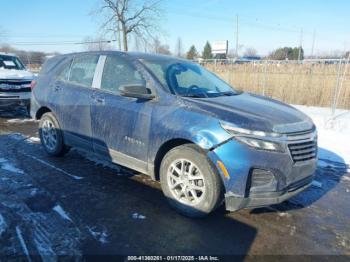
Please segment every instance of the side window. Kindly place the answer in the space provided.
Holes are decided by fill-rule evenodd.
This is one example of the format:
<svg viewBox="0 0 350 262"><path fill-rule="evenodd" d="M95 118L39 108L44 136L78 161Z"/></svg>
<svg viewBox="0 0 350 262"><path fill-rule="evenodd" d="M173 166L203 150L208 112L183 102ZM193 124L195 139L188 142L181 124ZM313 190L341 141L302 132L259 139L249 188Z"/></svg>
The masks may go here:
<svg viewBox="0 0 350 262"><path fill-rule="evenodd" d="M102 73L101 89L110 91L118 93L121 86L126 85L145 85L146 83L139 72L129 63L121 58L114 56L108 56L105 63L103 74Z"/></svg>
<svg viewBox="0 0 350 262"><path fill-rule="evenodd" d="M70 62L65 63L59 72L57 76L57 80L66 81L68 81L70 69L72 61L68 61Z"/></svg>
<svg viewBox="0 0 350 262"><path fill-rule="evenodd" d="M98 61L99 57L98 55L85 55L80 57L76 57L73 61L70 71L69 81L73 83L74 83L85 86L90 87L92 86L93 79Z"/></svg>

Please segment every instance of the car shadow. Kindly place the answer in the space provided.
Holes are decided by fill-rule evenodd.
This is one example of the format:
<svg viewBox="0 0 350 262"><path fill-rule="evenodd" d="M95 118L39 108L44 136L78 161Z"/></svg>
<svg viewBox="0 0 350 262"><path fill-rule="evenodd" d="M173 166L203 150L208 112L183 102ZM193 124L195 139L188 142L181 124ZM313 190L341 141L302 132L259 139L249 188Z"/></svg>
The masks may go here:
<svg viewBox="0 0 350 262"><path fill-rule="evenodd" d="M324 148L319 148L319 157L318 164L314 180L312 184L309 188L292 198L280 204L271 206L273 208L260 208L252 209L251 213L257 214L262 213L279 212L279 211L283 212L293 210L305 208L310 206L314 203L319 200L327 194L340 183L342 176L346 175L348 168L343 158L335 153Z"/></svg>

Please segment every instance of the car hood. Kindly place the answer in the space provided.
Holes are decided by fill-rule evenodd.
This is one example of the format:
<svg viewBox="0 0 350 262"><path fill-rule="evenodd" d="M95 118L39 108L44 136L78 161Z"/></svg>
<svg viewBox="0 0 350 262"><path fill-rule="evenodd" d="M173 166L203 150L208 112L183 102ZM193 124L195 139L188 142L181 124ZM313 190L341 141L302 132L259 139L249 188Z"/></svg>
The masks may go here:
<svg viewBox="0 0 350 262"><path fill-rule="evenodd" d="M278 101L266 97L245 93L241 94L232 96L225 96L213 98L197 99L198 98L190 99L193 108L197 108L197 109L221 120L229 122L243 128L254 130L259 130L269 132L287 133L304 131L312 129L314 125L311 119L303 113L293 107ZM188 98L183 98L188 101Z"/></svg>
<svg viewBox="0 0 350 262"><path fill-rule="evenodd" d="M25 79L26 80L32 80L34 75L30 72L26 70L14 70L4 69L0 69L0 79L4 79L19 80Z"/></svg>

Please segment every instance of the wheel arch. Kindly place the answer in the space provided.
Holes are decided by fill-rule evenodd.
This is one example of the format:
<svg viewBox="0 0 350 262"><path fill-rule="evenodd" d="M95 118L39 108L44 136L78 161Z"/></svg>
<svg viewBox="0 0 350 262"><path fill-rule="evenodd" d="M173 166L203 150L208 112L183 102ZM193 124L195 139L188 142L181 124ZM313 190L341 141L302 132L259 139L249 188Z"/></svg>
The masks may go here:
<svg viewBox="0 0 350 262"><path fill-rule="evenodd" d="M40 109L36 112L35 117L36 120L40 120L41 118L45 113L52 112L52 110L45 106L44 106L40 108L38 108Z"/></svg>
<svg viewBox="0 0 350 262"><path fill-rule="evenodd" d="M158 181L159 181L160 177L160 169L161 163L166 154L172 149L185 144L191 144L196 146L199 150L204 151L204 149L202 148L194 142L188 139L180 138L174 138L163 143L158 150L155 157L154 164L154 168L153 173L154 171L154 176L153 178Z"/></svg>

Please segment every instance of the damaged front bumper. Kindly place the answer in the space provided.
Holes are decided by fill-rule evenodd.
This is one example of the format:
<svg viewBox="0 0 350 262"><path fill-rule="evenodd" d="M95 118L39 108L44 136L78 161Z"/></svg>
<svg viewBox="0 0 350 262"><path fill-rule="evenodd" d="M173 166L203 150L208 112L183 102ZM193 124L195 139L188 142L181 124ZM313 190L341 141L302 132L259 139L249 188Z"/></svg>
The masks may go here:
<svg viewBox="0 0 350 262"><path fill-rule="evenodd" d="M290 150L288 143L284 152L279 152L259 150L249 147L239 142L233 138L214 149L208 152L208 156L215 165L222 178L226 190L225 199L226 209L229 211L235 211L244 208L251 208L267 206L280 203L296 195L306 189L311 183L313 179L317 164L317 152L313 158L301 161L297 161L299 155L295 155L295 152ZM303 143L307 146L309 146L310 141L302 141L299 147L302 147ZM315 140L314 145L317 151L317 143ZM293 145L297 142L293 141Z"/></svg>
<svg viewBox="0 0 350 262"><path fill-rule="evenodd" d="M235 211L244 208L255 208L267 206L281 203L289 199L303 191L309 187L314 177L313 175L312 175L300 181L299 181L293 185L288 186L288 187L281 191L275 192L266 192L254 194L254 193L250 194L246 197L235 196L230 192L225 194L225 200L226 210L231 211Z"/></svg>
<svg viewBox="0 0 350 262"><path fill-rule="evenodd" d="M30 105L31 93L32 92L0 92L0 107L19 106L26 106Z"/></svg>

